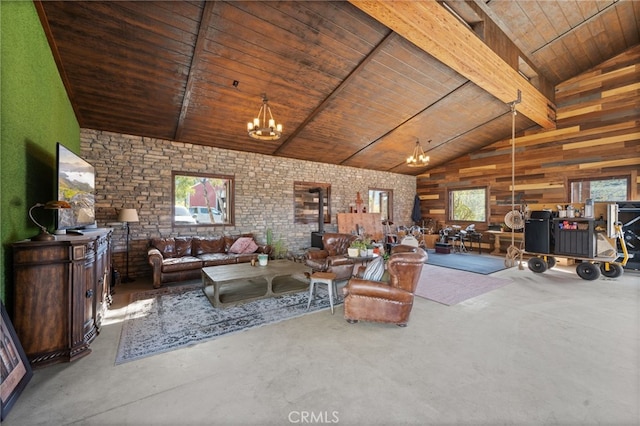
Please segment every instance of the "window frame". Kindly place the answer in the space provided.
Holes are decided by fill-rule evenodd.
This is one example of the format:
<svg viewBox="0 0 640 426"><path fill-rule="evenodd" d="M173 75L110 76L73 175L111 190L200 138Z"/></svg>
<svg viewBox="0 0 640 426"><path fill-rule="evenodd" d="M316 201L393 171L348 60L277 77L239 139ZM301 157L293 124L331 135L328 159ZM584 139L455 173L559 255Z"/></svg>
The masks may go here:
<svg viewBox="0 0 640 426"><path fill-rule="evenodd" d="M616 200L610 199L604 200L600 200L600 202L605 201L625 201L631 199L632 183L632 177L629 175L606 175L595 178L584 177L578 178L572 178L567 180L567 186L568 194L567 199L572 203L584 203L586 200L573 199L573 183L584 182L605 181L608 180L626 180L626 191L625 200Z"/></svg>
<svg viewBox="0 0 640 426"><path fill-rule="evenodd" d="M181 171L172 171L171 196L171 211L170 211L172 227L184 228L187 227L222 227L235 225L235 176L222 174ZM176 185L176 178L183 177L197 179L207 178L208 179L219 179L224 181L224 190L221 197L216 196L217 202L222 202L222 209L219 203L215 206L209 206L216 208L223 214L223 218L222 222L216 222L212 223L208 222L198 223L183 223L175 221L174 205L182 205L184 204L177 204L176 198L177 194ZM197 206L185 205L188 210L193 207L203 207Z"/></svg>
<svg viewBox="0 0 640 426"><path fill-rule="evenodd" d="M393 223L393 190L391 189L370 187L368 190L368 201L367 208L370 213L375 213L374 209L372 209L372 205L373 201L372 192L381 193L387 193L387 208L386 217L380 212L382 220L387 220Z"/></svg>
<svg viewBox="0 0 640 426"><path fill-rule="evenodd" d="M446 216L448 221L456 223L463 223L486 224L489 222L490 215L489 206L489 190L488 186L484 186L480 186L451 188L447 189L447 214ZM453 192L469 191L473 191L474 190L484 190L484 220L457 219L453 217L454 213L453 203L454 201Z"/></svg>

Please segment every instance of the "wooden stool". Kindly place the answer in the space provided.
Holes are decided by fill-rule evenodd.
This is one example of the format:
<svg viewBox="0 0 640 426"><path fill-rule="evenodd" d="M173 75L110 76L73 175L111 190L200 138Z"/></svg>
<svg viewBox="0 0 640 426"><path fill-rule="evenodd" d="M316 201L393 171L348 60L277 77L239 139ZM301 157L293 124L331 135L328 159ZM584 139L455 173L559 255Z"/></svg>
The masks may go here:
<svg viewBox="0 0 640 426"><path fill-rule="evenodd" d="M315 272L310 276L309 295L307 310L309 309L311 302L314 297L315 293L315 284L327 284L329 296L330 301L331 313L334 314L334 294L337 298L336 284L335 281L336 275L335 273L327 272Z"/></svg>

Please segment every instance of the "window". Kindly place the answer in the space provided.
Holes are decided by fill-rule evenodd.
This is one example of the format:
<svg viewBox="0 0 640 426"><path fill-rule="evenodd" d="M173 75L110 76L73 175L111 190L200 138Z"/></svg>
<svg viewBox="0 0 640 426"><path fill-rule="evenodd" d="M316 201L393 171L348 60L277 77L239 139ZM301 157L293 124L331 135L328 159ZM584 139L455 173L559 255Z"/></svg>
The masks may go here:
<svg viewBox="0 0 640 426"><path fill-rule="evenodd" d="M590 198L595 202L610 201L624 201L628 199L629 177L612 177L601 179L585 179L577 181L570 181L571 192L570 197L572 203L583 203Z"/></svg>
<svg viewBox="0 0 640 426"><path fill-rule="evenodd" d="M200 226L233 225L234 221L233 210L234 180L232 176L183 172L173 172L173 197L174 203L172 219L173 226Z"/></svg>
<svg viewBox="0 0 640 426"><path fill-rule="evenodd" d="M455 221L480 222L486 222L487 214L486 199L487 201L486 188L472 188L474 189L454 190L449 191L449 219Z"/></svg>
<svg viewBox="0 0 640 426"><path fill-rule="evenodd" d="M371 213L381 213L381 220L393 220L393 191L388 189L369 189L369 193L368 202L369 200L368 211Z"/></svg>

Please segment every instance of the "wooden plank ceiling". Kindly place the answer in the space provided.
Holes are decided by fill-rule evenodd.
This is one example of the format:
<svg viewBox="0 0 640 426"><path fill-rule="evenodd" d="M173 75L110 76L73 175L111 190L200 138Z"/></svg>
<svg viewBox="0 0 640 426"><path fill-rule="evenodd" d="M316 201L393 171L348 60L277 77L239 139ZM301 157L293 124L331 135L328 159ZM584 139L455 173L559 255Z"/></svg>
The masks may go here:
<svg viewBox="0 0 640 426"><path fill-rule="evenodd" d="M71 101L82 127L313 161L415 175L511 135L511 106L521 88L523 97L516 119L517 133L556 125L552 87L639 43L640 1L494 1L401 2L402 8L378 2L304 1L220 1L158 2L49 1L35 2ZM275 119L285 126L282 139L261 143L247 137L246 123L258 114L263 93L267 95ZM404 163L418 139L431 158L429 168L409 168Z"/></svg>

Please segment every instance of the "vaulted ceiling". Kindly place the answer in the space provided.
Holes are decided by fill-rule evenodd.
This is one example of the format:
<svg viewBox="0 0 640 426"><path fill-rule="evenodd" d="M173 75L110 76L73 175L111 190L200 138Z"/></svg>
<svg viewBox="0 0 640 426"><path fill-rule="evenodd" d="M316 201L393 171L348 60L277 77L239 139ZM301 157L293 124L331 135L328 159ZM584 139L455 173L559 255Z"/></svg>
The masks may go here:
<svg viewBox="0 0 640 426"><path fill-rule="evenodd" d="M132 1L36 1L36 5L74 109L81 127L165 139L229 149L414 175L512 135L512 105L516 106L515 124L517 132L554 127L553 87L639 43L640 1L594 1L574 0L518 1L478 0L437 2L311 1ZM275 119L285 127L281 140L259 142L247 136L247 122L256 116L266 93ZM431 159L428 168L409 168L404 162L418 140Z"/></svg>

